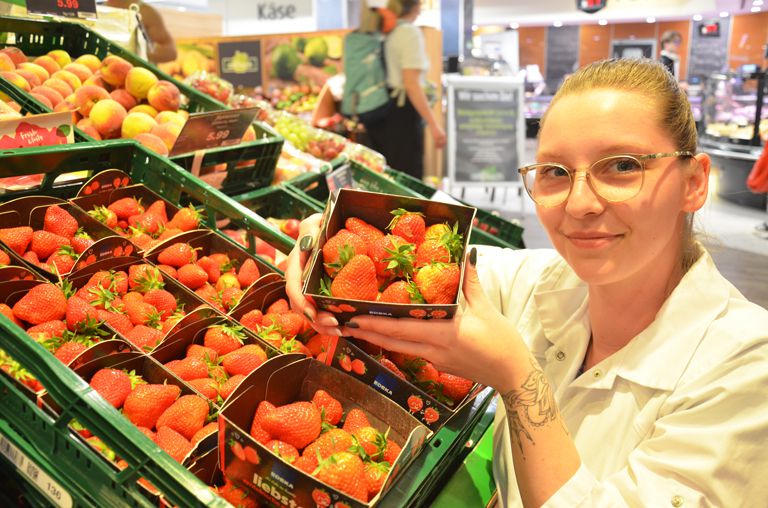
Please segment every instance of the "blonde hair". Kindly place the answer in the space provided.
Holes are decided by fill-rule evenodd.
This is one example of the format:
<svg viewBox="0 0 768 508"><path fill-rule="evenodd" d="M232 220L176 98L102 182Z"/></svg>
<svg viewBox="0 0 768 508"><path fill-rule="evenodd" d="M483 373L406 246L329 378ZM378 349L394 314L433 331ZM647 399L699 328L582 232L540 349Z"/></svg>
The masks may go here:
<svg viewBox="0 0 768 508"><path fill-rule="evenodd" d="M382 18L376 9L371 9L366 0L361 0L361 14L360 25L357 29L362 32L373 32L380 31L382 27ZM420 4L420 0L388 0L386 8L394 13L398 18L408 15L416 7Z"/></svg>
<svg viewBox="0 0 768 508"><path fill-rule="evenodd" d="M563 97L596 89L612 89L635 93L643 96L655 105L660 117L659 122L660 127L666 130L675 145L676 150L696 153L698 139L694 117L686 94L680 87L677 81L660 62L648 59L609 59L596 62L583 67L567 78L552 99L548 111ZM684 274L702 253L693 230L693 213L686 214L682 233L681 250L681 262ZM541 126L546 121L547 111L541 119Z"/></svg>

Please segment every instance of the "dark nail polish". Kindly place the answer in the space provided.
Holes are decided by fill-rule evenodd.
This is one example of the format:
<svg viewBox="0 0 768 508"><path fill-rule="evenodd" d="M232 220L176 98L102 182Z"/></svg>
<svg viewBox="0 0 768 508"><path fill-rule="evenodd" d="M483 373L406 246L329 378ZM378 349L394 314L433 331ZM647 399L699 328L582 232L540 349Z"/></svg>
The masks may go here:
<svg viewBox="0 0 768 508"><path fill-rule="evenodd" d="M359 328L359 324L355 323L357 322L350 321L346 323L345 324L344 326L348 328L357 329Z"/></svg>
<svg viewBox="0 0 768 508"><path fill-rule="evenodd" d="M303 312L303 313L306 318L311 322L314 323L314 319L310 313L306 311Z"/></svg>
<svg viewBox="0 0 768 508"><path fill-rule="evenodd" d="M311 235L305 235L305 236L301 238L299 246L300 246L300 250L306 252L306 251L310 251L312 248L313 243L313 239Z"/></svg>
<svg viewBox="0 0 768 508"><path fill-rule="evenodd" d="M474 267L476 265L477 257L477 251L474 247L470 249L469 260L470 265Z"/></svg>

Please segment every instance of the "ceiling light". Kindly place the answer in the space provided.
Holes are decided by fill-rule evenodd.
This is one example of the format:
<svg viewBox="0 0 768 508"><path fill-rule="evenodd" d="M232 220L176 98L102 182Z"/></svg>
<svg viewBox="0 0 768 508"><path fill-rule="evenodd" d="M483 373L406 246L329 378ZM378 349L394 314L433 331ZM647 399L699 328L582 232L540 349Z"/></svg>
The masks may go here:
<svg viewBox="0 0 768 508"><path fill-rule="evenodd" d="M600 19L598 22L599 25L604 26L608 24L608 21L605 19Z"/></svg>
<svg viewBox="0 0 768 508"><path fill-rule="evenodd" d="M762 9L758 6L754 6L749 10L753 13L760 12L761 10Z"/></svg>
<svg viewBox="0 0 768 508"><path fill-rule="evenodd" d="M752 6L762 6L764 4L763 0L753 0L752 4L754 5Z"/></svg>
<svg viewBox="0 0 768 508"><path fill-rule="evenodd" d="M696 21L701 21L703 18L704 17L700 14L696 14L693 16L693 20Z"/></svg>
<svg viewBox="0 0 768 508"><path fill-rule="evenodd" d="M655 23L656 19L653 17L647 17L646 20L647 23Z"/></svg>
<svg viewBox="0 0 768 508"><path fill-rule="evenodd" d="M519 27L519 23L515 22L514 22L509 25L511 29L518 29Z"/></svg>
<svg viewBox="0 0 768 508"><path fill-rule="evenodd" d="M563 25L564 24L560 21L554 21L553 24L554 27L562 27Z"/></svg>
<svg viewBox="0 0 768 508"><path fill-rule="evenodd" d="M720 11L720 17L723 18L730 16L728 15L730 14L726 11L722 11L721 13Z"/></svg>

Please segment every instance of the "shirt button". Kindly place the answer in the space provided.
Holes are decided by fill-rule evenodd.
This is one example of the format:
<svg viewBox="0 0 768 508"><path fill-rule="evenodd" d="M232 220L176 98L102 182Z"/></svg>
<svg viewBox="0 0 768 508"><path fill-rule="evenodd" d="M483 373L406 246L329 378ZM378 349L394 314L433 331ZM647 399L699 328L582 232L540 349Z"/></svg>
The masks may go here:
<svg viewBox="0 0 768 508"><path fill-rule="evenodd" d="M684 501L681 495L676 495L671 498L671 505L676 508L683 506Z"/></svg>
<svg viewBox="0 0 768 508"><path fill-rule="evenodd" d="M562 361L565 360L566 356L566 355L563 351L559 350L556 354L555 356L558 361Z"/></svg>
<svg viewBox="0 0 768 508"><path fill-rule="evenodd" d="M593 376L595 379L599 379L603 374L601 370L599 369L594 371Z"/></svg>

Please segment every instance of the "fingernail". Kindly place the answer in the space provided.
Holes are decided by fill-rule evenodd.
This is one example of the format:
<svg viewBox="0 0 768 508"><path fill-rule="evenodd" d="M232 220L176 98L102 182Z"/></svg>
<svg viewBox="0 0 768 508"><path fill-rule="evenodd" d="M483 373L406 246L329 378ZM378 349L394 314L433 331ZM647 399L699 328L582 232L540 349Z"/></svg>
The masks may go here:
<svg viewBox="0 0 768 508"><path fill-rule="evenodd" d="M342 333L340 329L339 328L335 328L332 330L333 334L333 335L340 336L342 336Z"/></svg>
<svg viewBox="0 0 768 508"><path fill-rule="evenodd" d="M331 317L329 318L325 318L318 323L319 324L323 326L334 327L338 327L339 323L338 322L335 318Z"/></svg>
<svg viewBox="0 0 768 508"><path fill-rule="evenodd" d="M314 323L314 319L312 315L307 311L305 310L303 313L306 318L311 322Z"/></svg>
<svg viewBox="0 0 768 508"><path fill-rule="evenodd" d="M312 249L313 241L313 237L310 235L305 235L305 236L301 238L299 246L300 246L300 250L304 252L309 251Z"/></svg>
<svg viewBox="0 0 768 508"><path fill-rule="evenodd" d="M474 247L470 249L469 260L470 265L474 267L476 265L477 257L477 251L475 247Z"/></svg>
<svg viewBox="0 0 768 508"><path fill-rule="evenodd" d="M359 324L353 321L346 322L344 326L348 328L357 329L360 327Z"/></svg>

